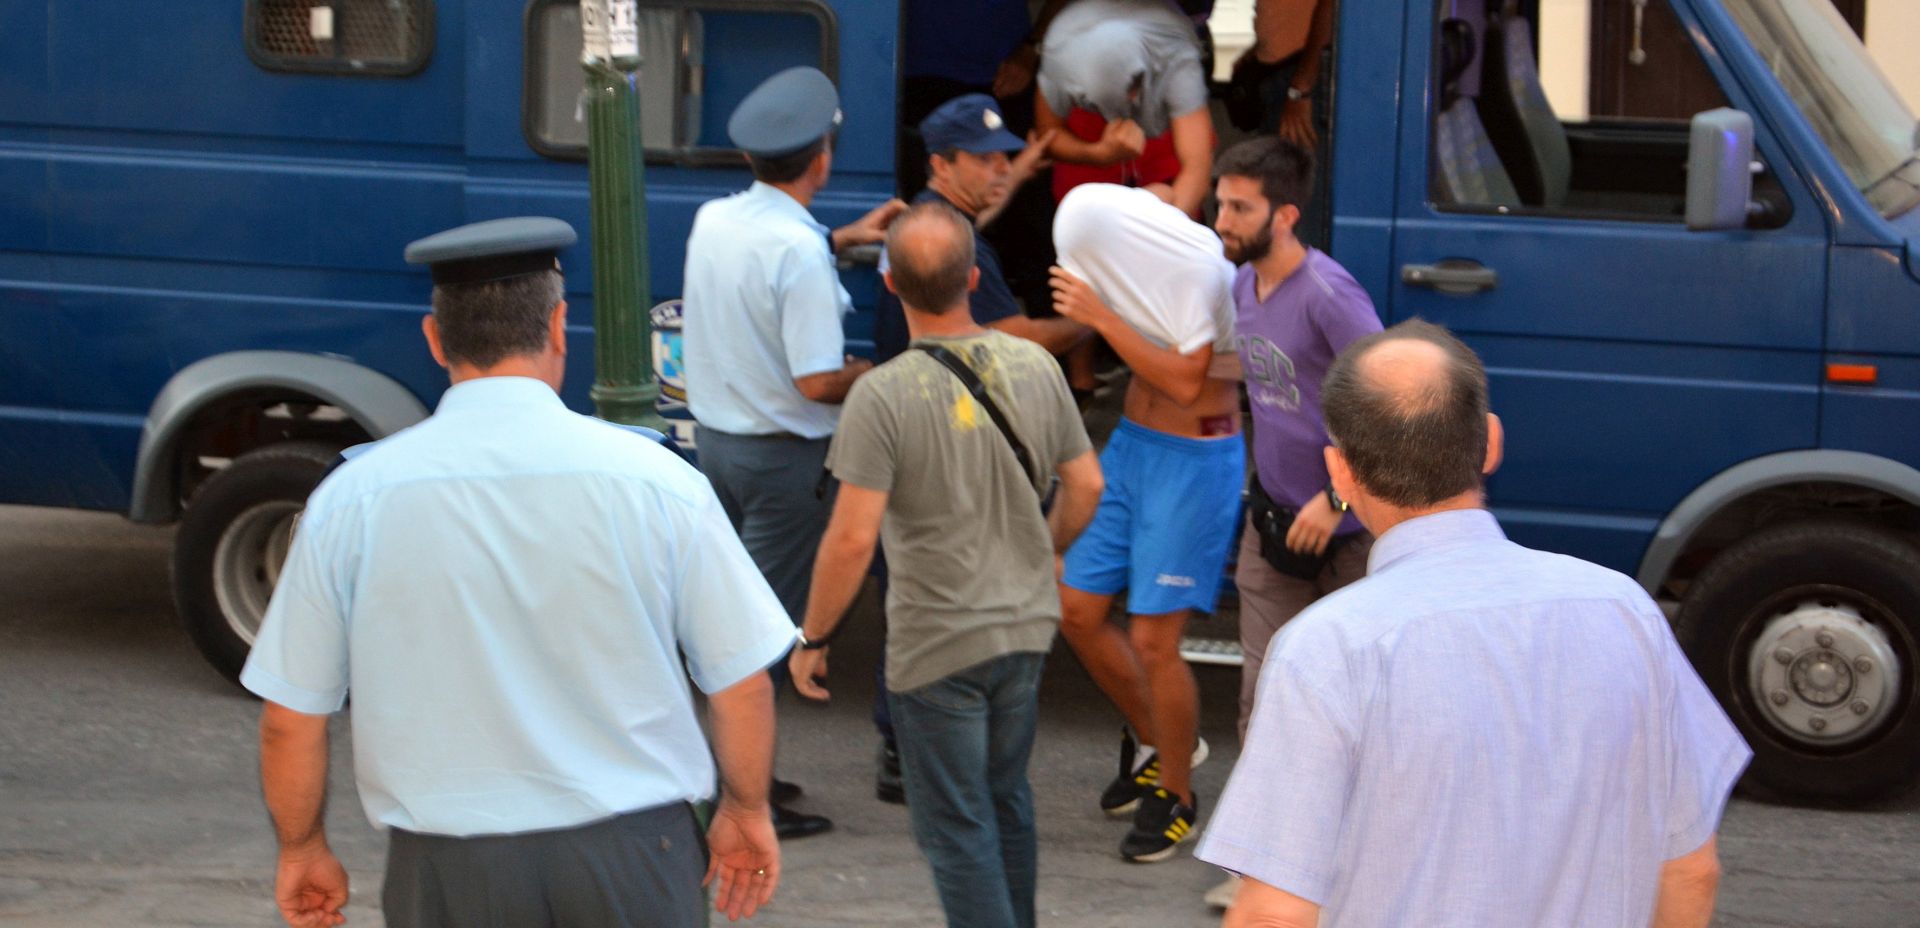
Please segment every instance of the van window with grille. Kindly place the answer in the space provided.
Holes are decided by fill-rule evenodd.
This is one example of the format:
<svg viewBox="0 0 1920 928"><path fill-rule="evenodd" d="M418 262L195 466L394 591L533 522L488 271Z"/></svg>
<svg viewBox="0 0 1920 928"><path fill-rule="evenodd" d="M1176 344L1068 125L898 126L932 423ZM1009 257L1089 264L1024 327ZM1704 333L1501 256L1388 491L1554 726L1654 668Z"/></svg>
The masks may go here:
<svg viewBox="0 0 1920 928"><path fill-rule="evenodd" d="M414 74L425 67L430 57L434 38L434 9L430 0L247 0L245 30L248 55L265 70L391 77Z"/></svg>

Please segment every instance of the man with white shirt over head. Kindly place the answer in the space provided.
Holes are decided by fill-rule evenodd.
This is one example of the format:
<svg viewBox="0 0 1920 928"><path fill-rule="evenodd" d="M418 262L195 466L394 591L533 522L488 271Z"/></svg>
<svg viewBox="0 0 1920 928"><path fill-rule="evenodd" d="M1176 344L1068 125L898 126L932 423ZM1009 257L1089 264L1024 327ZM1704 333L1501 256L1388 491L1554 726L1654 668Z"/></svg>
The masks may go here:
<svg viewBox="0 0 1920 928"><path fill-rule="evenodd" d="M1062 202L1053 228L1061 265L1054 270L1055 309L1105 338L1132 370L1121 422L1100 456L1108 486L1094 521L1064 558L1061 582L1064 636L1126 721L1117 776L1099 800L1110 816L1132 814L1133 825L1119 849L1123 858L1141 863L1164 860L1194 833L1199 805L1190 783L1191 767L1206 755L1198 733L1198 693L1191 670L1180 653L1180 638L1191 613L1213 611L1231 547L1245 473L1234 346L1233 271L1215 234L1147 191L1106 184L1077 186ZM1126 630L1108 621L1114 597L1125 590L1131 622Z"/></svg>

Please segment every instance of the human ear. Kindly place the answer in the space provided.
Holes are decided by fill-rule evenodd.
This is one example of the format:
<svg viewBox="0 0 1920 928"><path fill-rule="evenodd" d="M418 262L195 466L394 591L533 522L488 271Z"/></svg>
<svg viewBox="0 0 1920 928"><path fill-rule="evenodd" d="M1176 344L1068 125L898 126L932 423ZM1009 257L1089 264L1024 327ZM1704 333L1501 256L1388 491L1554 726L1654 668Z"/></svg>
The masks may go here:
<svg viewBox="0 0 1920 928"><path fill-rule="evenodd" d="M1488 427L1486 456L1483 465L1482 473L1485 477L1494 474L1502 462L1504 454L1504 431L1502 423L1498 416L1490 412L1486 415Z"/></svg>
<svg viewBox="0 0 1920 928"><path fill-rule="evenodd" d="M430 314L422 318L422 330L432 356L437 364L444 368L450 368L449 363L446 358L435 318Z"/></svg>

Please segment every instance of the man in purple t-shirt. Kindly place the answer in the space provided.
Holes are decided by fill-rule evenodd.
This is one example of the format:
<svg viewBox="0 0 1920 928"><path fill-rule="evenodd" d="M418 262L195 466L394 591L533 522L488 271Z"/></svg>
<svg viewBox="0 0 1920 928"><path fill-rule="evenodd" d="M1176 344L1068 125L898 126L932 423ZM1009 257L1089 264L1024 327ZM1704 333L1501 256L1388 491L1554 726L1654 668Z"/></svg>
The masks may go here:
<svg viewBox="0 0 1920 928"><path fill-rule="evenodd" d="M1293 232L1313 188L1312 154L1289 141L1270 136L1241 143L1222 153L1215 168L1218 230L1229 259L1240 265L1232 290L1237 310L1238 345L1253 418L1251 447L1257 482L1239 549L1235 580L1240 593L1240 629L1243 658L1239 727L1243 740L1260 671L1270 639L1286 621L1321 597L1363 576L1372 539L1330 489L1322 451L1329 443L1320 411L1321 380L1341 350L1354 340L1382 329L1369 296L1338 263L1321 251L1302 245ZM1260 528L1262 490L1278 515L1265 548L1280 564L1264 557ZM1223 907L1231 901L1235 879L1207 894L1208 902Z"/></svg>

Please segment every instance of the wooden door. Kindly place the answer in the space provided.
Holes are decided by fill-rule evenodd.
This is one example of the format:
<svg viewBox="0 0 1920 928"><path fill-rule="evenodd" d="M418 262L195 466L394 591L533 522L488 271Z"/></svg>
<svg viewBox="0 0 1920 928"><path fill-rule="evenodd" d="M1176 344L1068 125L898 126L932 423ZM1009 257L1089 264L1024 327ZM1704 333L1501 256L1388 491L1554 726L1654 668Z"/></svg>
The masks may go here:
<svg viewBox="0 0 1920 928"><path fill-rule="evenodd" d="M1593 0L1590 111L1594 119L1629 118L1686 119L1697 113L1726 103L1667 0ZM1864 34L1866 0L1831 0L1857 34ZM1636 55L1635 7L1644 2L1643 18L1638 31L1638 48L1642 55Z"/></svg>

